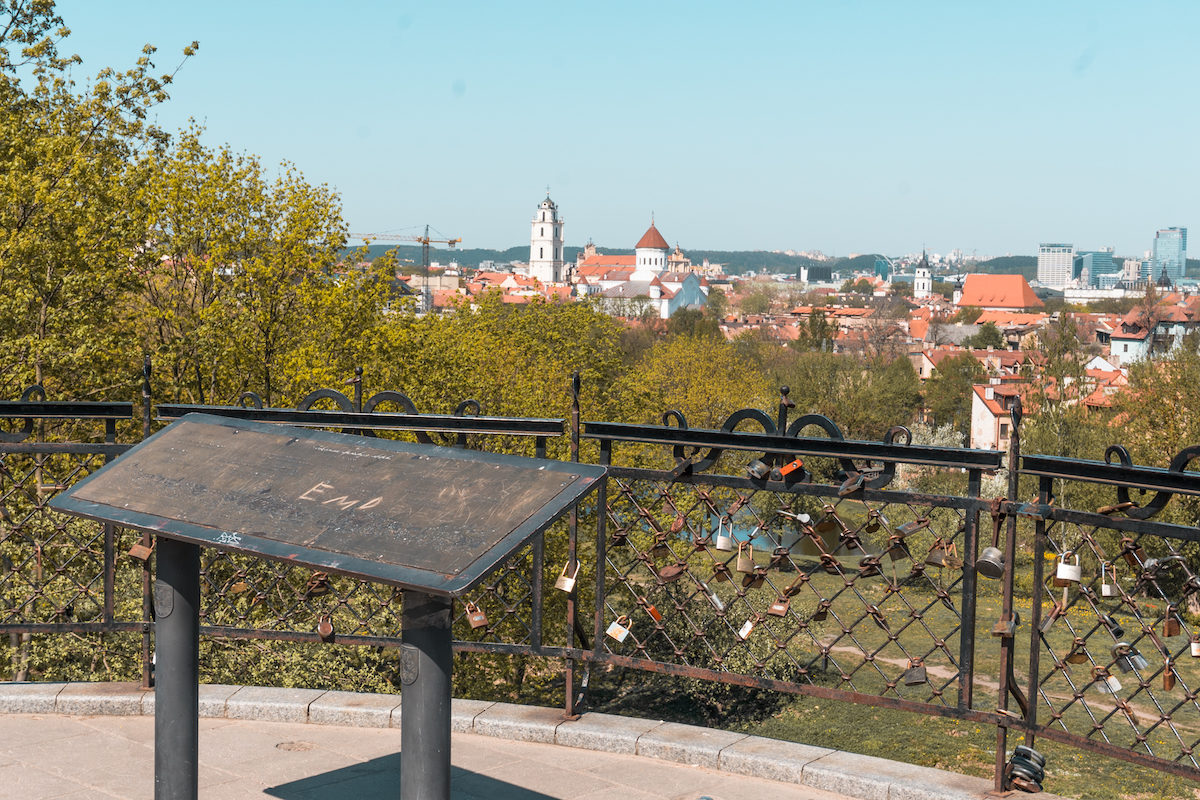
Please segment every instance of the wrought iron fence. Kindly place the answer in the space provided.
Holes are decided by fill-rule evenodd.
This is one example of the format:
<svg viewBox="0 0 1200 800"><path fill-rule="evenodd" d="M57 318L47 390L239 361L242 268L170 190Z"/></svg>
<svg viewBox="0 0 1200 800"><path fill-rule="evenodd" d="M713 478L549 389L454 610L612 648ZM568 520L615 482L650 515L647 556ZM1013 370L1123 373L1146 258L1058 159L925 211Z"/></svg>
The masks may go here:
<svg viewBox="0 0 1200 800"><path fill-rule="evenodd" d="M1010 453L914 445L905 428L892 429L881 443L846 440L832 421L812 414L789 419L792 405L784 389L776 415L740 410L719 430L690 429L679 412L667 412L658 426L580 420L577 392L571 420L489 418L470 400L448 415L420 414L404 394L384 391L364 399L360 372L352 396L323 388L292 409L267 408L252 394L230 407L152 404L148 367L137 429L133 403L48 403L36 388L0 410L0 524L0 629L13 643L15 677L34 637L92 634L139 636L143 681L149 686L152 665L151 536L51 514L48 499L133 445L117 441L123 425L132 441L191 411L381 436L410 435L424 442L546 455L548 442L566 436L572 460L587 442L610 471L600 491L496 573L456 609L456 651L556 658L564 663L564 714L577 714L587 703L590 672L596 668L634 670L970 720L996 726L996 788L1030 786L1041 778L1035 753L1007 751L1010 729L1031 748L1039 737L1200 779L1200 633L1187 609L1200 598L1200 578L1185 544L1200 540L1200 528L1155 521L1173 494L1200 495L1200 475L1186 470L1200 448L1184 449L1167 469L1139 467L1117 446L1103 463L1020 454L1020 406L1014 408ZM202 634L212 637L392 647L399 644L400 592L388 586L210 550L202 559ZM1055 488L1076 481L1112 486L1115 503L1095 510L1064 508L1055 502ZM916 467L959 476L957 493L923 493L901 474ZM1010 464L1007 498L983 496L984 478ZM1037 481L1038 496L1019 501L1020 475ZM1157 493L1144 505L1131 500L1130 489Z"/></svg>

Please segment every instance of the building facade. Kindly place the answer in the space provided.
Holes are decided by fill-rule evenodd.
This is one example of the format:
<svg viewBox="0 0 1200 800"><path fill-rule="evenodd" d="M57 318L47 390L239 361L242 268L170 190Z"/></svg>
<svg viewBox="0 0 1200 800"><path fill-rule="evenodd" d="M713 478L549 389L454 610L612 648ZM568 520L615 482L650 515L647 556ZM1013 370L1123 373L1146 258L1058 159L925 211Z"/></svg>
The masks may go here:
<svg viewBox="0 0 1200 800"><path fill-rule="evenodd" d="M1150 274L1146 276L1149 280L1156 281L1165 273L1172 284L1176 284L1184 277L1186 265L1187 228L1171 227L1158 230L1155 236L1152 252Z"/></svg>
<svg viewBox="0 0 1200 800"><path fill-rule="evenodd" d="M531 240L529 264L529 275L544 283L557 283L565 281L563 255L563 221L559 216L557 206L548 195L539 205L531 226Z"/></svg>
<svg viewBox="0 0 1200 800"><path fill-rule="evenodd" d="M1047 287L1058 289L1065 287L1073 278L1074 264L1074 248L1072 243L1040 243L1037 270L1037 279L1040 284Z"/></svg>

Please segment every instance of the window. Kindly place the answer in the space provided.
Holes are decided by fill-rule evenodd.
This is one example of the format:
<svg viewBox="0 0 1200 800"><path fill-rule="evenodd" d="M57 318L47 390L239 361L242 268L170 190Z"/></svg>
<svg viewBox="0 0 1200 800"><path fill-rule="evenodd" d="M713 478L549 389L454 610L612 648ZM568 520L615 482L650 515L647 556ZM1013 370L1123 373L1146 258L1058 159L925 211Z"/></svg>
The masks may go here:
<svg viewBox="0 0 1200 800"><path fill-rule="evenodd" d="M544 238L544 226L539 229L539 236L543 236Z"/></svg>
<svg viewBox="0 0 1200 800"><path fill-rule="evenodd" d="M1001 422L999 428L999 435L1001 439L1008 438L1008 423Z"/></svg>
<svg viewBox="0 0 1200 800"><path fill-rule="evenodd" d="M545 258L544 257L544 248L539 247L539 259Z"/></svg>
<svg viewBox="0 0 1200 800"><path fill-rule="evenodd" d="M1122 353L1127 353L1128 351L1128 343L1124 344L1123 345Z"/></svg>

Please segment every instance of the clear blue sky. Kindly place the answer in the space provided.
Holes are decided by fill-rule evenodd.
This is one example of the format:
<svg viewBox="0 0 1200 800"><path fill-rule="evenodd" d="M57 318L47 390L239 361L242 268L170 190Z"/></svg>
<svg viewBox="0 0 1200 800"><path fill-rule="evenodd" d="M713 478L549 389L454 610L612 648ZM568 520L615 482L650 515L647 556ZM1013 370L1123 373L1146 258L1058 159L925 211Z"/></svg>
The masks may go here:
<svg viewBox="0 0 1200 800"><path fill-rule="evenodd" d="M1182 224L1200 236L1200 94L1200 3L1192 2L758 2L431 3L223 0L197 2L61 0L58 9L73 32L66 48L83 56L82 78L105 66L128 66L146 42L158 46L157 66L172 69L182 47L197 38L201 50L182 70L158 122L175 130L193 116L207 127L208 142L256 153L268 164L290 159L312 180L337 187L352 232L392 231L428 223L471 248L528 244L529 222L548 185L566 220L566 243L632 247L653 214L668 241L696 249L820 249L828 253L975 250L980 254L1035 253L1039 241L1071 241L1079 248L1116 247L1118 254L1141 254L1159 227Z"/></svg>

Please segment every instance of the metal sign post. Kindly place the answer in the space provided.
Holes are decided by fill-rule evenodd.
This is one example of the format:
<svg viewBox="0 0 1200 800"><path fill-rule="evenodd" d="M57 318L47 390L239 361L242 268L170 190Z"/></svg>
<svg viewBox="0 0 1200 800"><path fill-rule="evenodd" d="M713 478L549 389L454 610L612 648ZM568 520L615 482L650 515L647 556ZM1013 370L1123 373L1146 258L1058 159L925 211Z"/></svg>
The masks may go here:
<svg viewBox="0 0 1200 800"><path fill-rule="evenodd" d="M207 546L396 585L403 589L402 632L401 793L404 800L449 798L450 746L451 605L600 483L605 467L445 448L190 414L57 496L50 505L68 513L157 534L156 619L156 800L195 800L197 786L199 546Z"/></svg>

